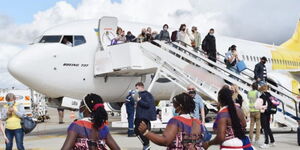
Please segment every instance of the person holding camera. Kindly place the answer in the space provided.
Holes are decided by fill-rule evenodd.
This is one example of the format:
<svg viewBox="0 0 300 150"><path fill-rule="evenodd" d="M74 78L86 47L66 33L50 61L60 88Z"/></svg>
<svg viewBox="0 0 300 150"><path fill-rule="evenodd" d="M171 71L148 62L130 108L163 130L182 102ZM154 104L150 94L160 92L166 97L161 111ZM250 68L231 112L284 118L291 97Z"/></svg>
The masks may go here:
<svg viewBox="0 0 300 150"><path fill-rule="evenodd" d="M194 86L193 85L189 85L187 88L187 90L188 94L192 97L195 103L195 107L193 115L193 117L198 119L201 120L202 124L205 124L205 113L203 101L202 97L198 94L197 94ZM201 113L201 118L200 115L200 111Z"/></svg>
<svg viewBox="0 0 300 150"><path fill-rule="evenodd" d="M12 150L13 144L13 138L15 137L18 150L23 150L25 149L23 144L24 136L24 132L21 125L21 120L24 115L25 112L24 107L21 103L16 102L16 96L12 93L8 93L5 98L7 102L8 103L4 105L2 109L1 116L1 120L7 121L6 122L6 126L5 133L7 137L8 141L6 141L6 150Z"/></svg>
<svg viewBox="0 0 300 150"><path fill-rule="evenodd" d="M237 67L236 65L239 60L237 51L236 46L237 45L232 45L228 50L228 51L225 55L225 60L226 68L238 74L241 72L238 72Z"/></svg>

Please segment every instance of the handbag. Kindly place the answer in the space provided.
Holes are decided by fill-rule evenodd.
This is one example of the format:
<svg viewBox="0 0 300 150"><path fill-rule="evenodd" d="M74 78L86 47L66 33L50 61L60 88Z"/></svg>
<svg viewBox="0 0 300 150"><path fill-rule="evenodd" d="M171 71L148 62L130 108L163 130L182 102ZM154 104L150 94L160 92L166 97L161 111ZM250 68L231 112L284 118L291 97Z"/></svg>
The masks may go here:
<svg viewBox="0 0 300 150"><path fill-rule="evenodd" d="M31 132L36 126L36 122L31 118L33 117L24 116L21 121L21 125L24 133L26 134Z"/></svg>
<svg viewBox="0 0 300 150"><path fill-rule="evenodd" d="M237 65L237 69L240 73L241 72L246 69L247 69L246 64L245 65L244 61L239 61L238 63L237 61L236 67Z"/></svg>
<svg viewBox="0 0 300 150"><path fill-rule="evenodd" d="M204 125L201 125L201 130L202 138L204 142L210 141L210 140L212 136L212 135L207 129Z"/></svg>

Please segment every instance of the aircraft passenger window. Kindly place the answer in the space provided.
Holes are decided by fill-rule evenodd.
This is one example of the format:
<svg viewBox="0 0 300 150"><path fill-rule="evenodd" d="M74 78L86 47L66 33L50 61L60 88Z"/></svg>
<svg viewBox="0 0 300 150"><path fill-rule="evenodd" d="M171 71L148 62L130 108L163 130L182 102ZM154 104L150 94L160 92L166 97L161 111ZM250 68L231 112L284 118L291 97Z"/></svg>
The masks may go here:
<svg viewBox="0 0 300 150"><path fill-rule="evenodd" d="M43 36L39 42L40 43L56 43L60 42L61 38L61 36L59 35L46 35L44 36Z"/></svg>
<svg viewBox="0 0 300 150"><path fill-rule="evenodd" d="M63 44L68 45L66 46L71 46L72 48L73 44L73 36L64 36L61 42Z"/></svg>
<svg viewBox="0 0 300 150"><path fill-rule="evenodd" d="M272 63L271 62L271 59L269 58L268 57L268 62Z"/></svg>
<svg viewBox="0 0 300 150"><path fill-rule="evenodd" d="M74 46L76 46L86 43L86 41L84 37L85 36L74 36Z"/></svg>
<svg viewBox="0 0 300 150"><path fill-rule="evenodd" d="M253 61L252 55L251 57L250 55L250 60Z"/></svg>
<svg viewBox="0 0 300 150"><path fill-rule="evenodd" d="M242 56L243 60L245 60L245 56L243 54Z"/></svg>
<svg viewBox="0 0 300 150"><path fill-rule="evenodd" d="M247 61L249 61L249 56L247 54L246 58L247 56Z"/></svg>

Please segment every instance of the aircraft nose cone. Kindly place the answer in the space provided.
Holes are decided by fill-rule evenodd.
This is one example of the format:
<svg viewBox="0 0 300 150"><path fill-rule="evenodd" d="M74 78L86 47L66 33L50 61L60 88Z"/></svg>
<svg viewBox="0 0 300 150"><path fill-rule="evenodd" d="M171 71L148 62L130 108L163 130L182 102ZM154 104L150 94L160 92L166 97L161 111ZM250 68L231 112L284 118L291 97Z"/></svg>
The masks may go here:
<svg viewBox="0 0 300 150"><path fill-rule="evenodd" d="M28 71L28 67L25 66L27 66L26 63L27 62L29 61L28 58L27 59L25 55L24 57L24 52L21 52L15 56L8 62L8 66L7 67L10 74L18 80L22 82L23 82L27 79L28 79L29 72Z"/></svg>
<svg viewBox="0 0 300 150"><path fill-rule="evenodd" d="M15 77L20 75L21 73L22 75L22 71L21 71L24 66L22 64L18 58L17 60L17 56L16 56L12 58L9 62L7 67L10 74L14 76Z"/></svg>

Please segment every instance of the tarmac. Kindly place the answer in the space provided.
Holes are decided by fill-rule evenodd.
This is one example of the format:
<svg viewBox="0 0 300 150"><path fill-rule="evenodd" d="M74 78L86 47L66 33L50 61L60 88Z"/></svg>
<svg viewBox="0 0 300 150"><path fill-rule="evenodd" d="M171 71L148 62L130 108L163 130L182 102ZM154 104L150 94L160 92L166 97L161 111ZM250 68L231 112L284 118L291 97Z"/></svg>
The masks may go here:
<svg viewBox="0 0 300 150"><path fill-rule="evenodd" d="M66 137L68 125L72 122L71 115L70 111L66 110L65 113L65 124L58 124L58 117L56 109L50 108L48 109L51 119L46 121L43 123L39 123L32 133L28 133L30 134L25 135L24 144L26 150L59 150L62 146ZM137 137L127 137L127 129L114 128L110 128L110 131L113 137L121 148L123 150L142 150L142 145ZM288 148L288 150L300 150L300 146L297 145L297 133L279 133L274 135L276 143L276 146L268 149L277 150L281 150L284 148ZM167 147L162 147L151 143L152 150L165 150ZM3 139L4 138L0 138L0 150L5 149L5 145ZM109 122L114 121L120 120L120 117L116 116L112 117L110 116ZM220 148L217 146L213 146L208 149L214 150L218 150ZM263 141L263 135L261 135L261 139L260 143L264 142ZM158 129L156 132L159 134L161 134ZM14 142L14 149L16 149L16 145ZM258 148L257 144L254 145Z"/></svg>

